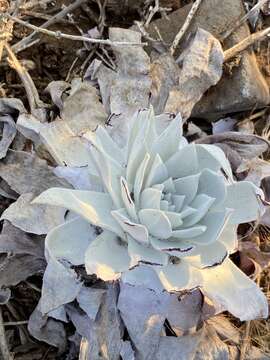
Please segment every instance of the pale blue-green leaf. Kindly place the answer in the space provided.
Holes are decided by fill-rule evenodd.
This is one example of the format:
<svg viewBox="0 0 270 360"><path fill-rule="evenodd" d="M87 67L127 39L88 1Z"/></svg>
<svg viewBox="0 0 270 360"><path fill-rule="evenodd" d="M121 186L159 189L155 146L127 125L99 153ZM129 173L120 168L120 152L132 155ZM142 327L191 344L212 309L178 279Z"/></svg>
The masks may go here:
<svg viewBox="0 0 270 360"><path fill-rule="evenodd" d="M219 236L218 241L223 243L225 246L229 254L230 254L234 253L237 249L238 243L237 234L237 230L238 224L231 224L227 223L226 225Z"/></svg>
<svg viewBox="0 0 270 360"><path fill-rule="evenodd" d="M226 259L222 265L209 269L202 270L200 271L203 278L203 284L202 291L215 303L220 305L242 321L251 320L258 318L266 318L268 315L268 305L266 297L255 283L251 280L234 265L230 259Z"/></svg>
<svg viewBox="0 0 270 360"><path fill-rule="evenodd" d="M185 177L184 177L174 180L175 190L176 188L176 193L179 195L185 196L184 204L187 205L193 200L197 193L200 176L200 174L195 174L197 175L193 175Z"/></svg>
<svg viewBox="0 0 270 360"><path fill-rule="evenodd" d="M126 210L128 214L132 219L133 220L137 222L138 221L138 217L137 217L135 205L132 198L131 199L131 194L127 183L125 179L122 176L120 180L121 182L121 193L123 202L125 206Z"/></svg>
<svg viewBox="0 0 270 360"><path fill-rule="evenodd" d="M168 218L171 224L173 230L174 229L181 226L183 224L183 220L182 219L181 214L175 212L169 211L165 212L165 213Z"/></svg>
<svg viewBox="0 0 270 360"><path fill-rule="evenodd" d="M174 230L172 233L172 237L179 239L192 239L197 237L200 236L206 232L207 228L205 225L198 225L186 229Z"/></svg>
<svg viewBox="0 0 270 360"><path fill-rule="evenodd" d="M160 210L164 211L168 211L169 209L169 205L168 201L164 200L161 200L160 205Z"/></svg>
<svg viewBox="0 0 270 360"><path fill-rule="evenodd" d="M171 264L167 266L161 267L154 267L158 275L160 280L164 287L168 292L175 291L179 291L187 289L191 289L200 285L202 281L201 276L199 271L189 265L188 262L181 258L180 263L176 264Z"/></svg>
<svg viewBox="0 0 270 360"><path fill-rule="evenodd" d="M167 179L163 184L164 186L164 192L166 192L172 194L176 192L175 186L173 181L172 178Z"/></svg>
<svg viewBox="0 0 270 360"><path fill-rule="evenodd" d="M156 209L160 209L160 205L162 192L159 190L152 188L148 188L144 190L143 190L141 194L140 203L140 208L142 209L147 208Z"/></svg>
<svg viewBox="0 0 270 360"><path fill-rule="evenodd" d="M169 178L167 169L160 156L157 154L154 159L153 163L150 169L144 185L145 188L150 187L155 184L159 184L163 182Z"/></svg>
<svg viewBox="0 0 270 360"><path fill-rule="evenodd" d="M209 245L197 245L195 250L191 257L188 257L187 260L188 261L194 266L200 268L210 268L212 267L221 265L228 255L227 249L226 248L224 244L218 241L214 243Z"/></svg>
<svg viewBox="0 0 270 360"><path fill-rule="evenodd" d="M125 233L127 233L131 236L138 241L142 243L147 244L149 243L148 234L148 229L144 226L141 224L135 223L129 219L125 209L121 209L117 210L112 210L111 214L119 224Z"/></svg>
<svg viewBox="0 0 270 360"><path fill-rule="evenodd" d="M146 226L150 234L157 237L162 239L166 239L170 237L172 233L172 228L170 222L168 218L163 211L158 210L154 209L143 209L139 211L139 218L142 224Z"/></svg>
<svg viewBox="0 0 270 360"><path fill-rule="evenodd" d="M129 268L131 259L130 259L127 248L122 244L119 243L119 240L115 234L108 231L104 231L90 244L85 254L85 267L88 274L96 274L98 278L99 278L105 281L109 281L118 279L121 275L121 272L127 271Z"/></svg>
<svg viewBox="0 0 270 360"><path fill-rule="evenodd" d="M184 225L185 227L190 226L192 226L199 222L206 214L214 202L216 200L204 194L198 194L191 203L191 207L195 209L196 213L193 214L188 217L185 218Z"/></svg>
<svg viewBox="0 0 270 360"><path fill-rule="evenodd" d="M80 217L76 217L76 218L66 222L56 227L50 231L47 235L45 242L45 246L47 261L52 256L58 259L66 260L74 265L80 265L84 264L84 254L91 241L96 237L96 232L94 227L87 221Z"/></svg>
<svg viewBox="0 0 270 360"><path fill-rule="evenodd" d="M197 144L196 147L197 154L198 158L198 167L199 171L203 170L204 169L210 169L214 171L218 171L218 170L222 169L228 177L229 179L233 179L233 177L231 167L229 162L224 152L218 147L214 145L201 144Z"/></svg>
<svg viewBox="0 0 270 360"><path fill-rule="evenodd" d="M128 252L130 256L131 260L130 268L131 267L135 266L139 263L144 263L150 265L167 265L168 261L168 255L159 251L156 250L150 247L146 247L140 244L135 240L129 236L128 237Z"/></svg>
<svg viewBox="0 0 270 360"><path fill-rule="evenodd" d="M188 241L184 240L179 240L172 238L168 240L160 240L154 237L150 237L150 242L153 247L158 250L161 251L165 252L170 255L173 256L181 257L188 256L192 255L196 246Z"/></svg>
<svg viewBox="0 0 270 360"><path fill-rule="evenodd" d="M167 160L177 151L179 147L179 143L182 135L182 120L180 114L178 114L170 123L167 128L163 131L155 142L152 142L151 153L152 154L159 154L163 161Z"/></svg>
<svg viewBox="0 0 270 360"><path fill-rule="evenodd" d="M225 179L223 175L220 175L208 169L206 169L202 171L199 181L198 189L198 193L203 193L215 199L214 206L217 206L223 202L226 197L227 190L226 189Z"/></svg>
<svg viewBox="0 0 270 360"><path fill-rule="evenodd" d="M33 202L39 204L48 204L66 208L75 212L83 217L94 225L99 226L107 230L114 232L122 237L123 232L115 220L111 217L112 201L109 195L110 194L88 191L75 190L56 188L52 188L47 190L37 197Z"/></svg>
<svg viewBox="0 0 270 360"><path fill-rule="evenodd" d="M250 182L244 181L232 184L227 187L227 196L223 205L225 207L233 209L233 212L229 220L230 224L239 224L256 220L260 217L260 200L257 194L258 194L259 189L254 185Z"/></svg>
<svg viewBox="0 0 270 360"><path fill-rule="evenodd" d="M91 149L91 155L95 163L101 178L104 186L110 195L116 207L122 207L123 205L121 198L121 192L120 179L124 174L124 168L114 161L104 153L103 153L98 150L92 145Z"/></svg>
<svg viewBox="0 0 270 360"><path fill-rule="evenodd" d="M175 210L176 212L180 212L184 203L185 197L184 195L172 195L172 199L173 203L175 206Z"/></svg>
<svg viewBox="0 0 270 360"><path fill-rule="evenodd" d="M137 207L139 206L140 196L142 188L146 173L146 170L150 159L150 155L147 153L144 158L137 171L135 176L134 189L134 195L135 203Z"/></svg>
<svg viewBox="0 0 270 360"><path fill-rule="evenodd" d="M77 296L76 300L77 300L80 307L86 313L90 319L95 320L97 314L104 296L106 290L104 289L100 289L91 287L87 287L83 286Z"/></svg>
<svg viewBox="0 0 270 360"><path fill-rule="evenodd" d="M192 144L188 144L190 145L185 146L178 151L168 160L167 160L165 164L167 168L169 175L175 179L175 178L179 178L184 177L195 174L198 172L198 162L196 149L196 145Z"/></svg>
<svg viewBox="0 0 270 360"><path fill-rule="evenodd" d="M206 231L201 235L192 239L193 242L199 245L202 244L210 244L216 241L220 235L229 218L231 211L228 210L225 210L221 211L209 212L200 222L201 225L206 226Z"/></svg>

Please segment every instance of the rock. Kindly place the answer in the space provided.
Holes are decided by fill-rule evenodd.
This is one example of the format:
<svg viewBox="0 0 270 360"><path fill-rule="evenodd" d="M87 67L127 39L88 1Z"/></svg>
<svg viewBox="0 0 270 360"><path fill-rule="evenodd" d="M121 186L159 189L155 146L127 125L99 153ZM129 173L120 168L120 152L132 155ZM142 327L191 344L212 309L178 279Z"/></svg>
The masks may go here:
<svg viewBox="0 0 270 360"><path fill-rule="evenodd" d="M219 116L222 114L247 110L267 105L270 101L268 85L260 71L253 51L247 50L240 56L224 66L224 73L222 78L216 86L210 88L193 110L192 116L201 117ZM224 31L232 27L236 20L243 16L245 11L241 0L205 0L202 3L190 26L190 27L176 52L176 57L185 48L191 35L200 27L210 32L219 39ZM148 31L152 37L158 38L156 28L159 31L165 43L169 46L184 22L191 7L192 6L188 5L180 9L169 14L167 18L162 18L155 21L150 24ZM238 29L224 42L223 47L225 49L229 48L251 34L246 23Z"/></svg>

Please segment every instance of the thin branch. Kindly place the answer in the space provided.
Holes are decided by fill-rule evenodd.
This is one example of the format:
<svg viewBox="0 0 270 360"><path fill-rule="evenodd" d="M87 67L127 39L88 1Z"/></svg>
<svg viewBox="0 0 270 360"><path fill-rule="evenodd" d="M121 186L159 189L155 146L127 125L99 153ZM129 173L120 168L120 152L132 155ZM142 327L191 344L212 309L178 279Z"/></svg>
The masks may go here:
<svg viewBox="0 0 270 360"><path fill-rule="evenodd" d="M5 47L5 48L8 54L8 57L9 65L16 71L20 78L24 86L27 96L31 113L35 114L38 110L38 109L43 107L44 105L40 99L39 96L38 92L33 81L31 77L25 68L22 66L9 45L6 42Z"/></svg>
<svg viewBox="0 0 270 360"><path fill-rule="evenodd" d="M175 38L171 47L170 46L170 51L171 55L174 55L175 51L184 35L186 32L189 26L199 7L202 1L203 0L196 0L193 5L183 25L175 37Z"/></svg>
<svg viewBox="0 0 270 360"><path fill-rule="evenodd" d="M222 34L220 38L221 40L225 40L227 38L237 29L250 18L259 10L260 10L265 3L269 1L270 0L259 0L257 4L256 5L252 7L252 9L248 12L233 25L233 27Z"/></svg>
<svg viewBox="0 0 270 360"><path fill-rule="evenodd" d="M60 20L64 18L67 14L73 11L77 8L81 6L81 4L85 2L87 0L76 0L68 6L66 7L43 24L42 23L41 28L47 28L52 25L56 23ZM22 51L40 41L39 39L33 39L37 32L34 31L34 32L29 35L11 47L15 54L21 51Z"/></svg>
<svg viewBox="0 0 270 360"><path fill-rule="evenodd" d="M18 23L30 29L34 30L34 32L39 32L49 36L54 37L58 39L62 38L67 39L74 41L80 41L92 43L96 44L100 44L112 46L142 46L147 45L146 43L124 42L114 42L108 39L96 39L83 36L77 35L66 34L59 31L53 31L36 26L28 23L18 18L14 17L10 15L7 15L9 18Z"/></svg>
<svg viewBox="0 0 270 360"><path fill-rule="evenodd" d="M13 358L10 353L9 351L7 342L5 334L5 330L3 324L3 318L2 311L2 307L0 307L0 353L2 353L3 360L12 360Z"/></svg>
<svg viewBox="0 0 270 360"><path fill-rule="evenodd" d="M270 27L267 28L259 32L252 34L234 46L224 52L224 62L228 61L229 60L252 45L256 42L261 41L269 34L270 34Z"/></svg>
<svg viewBox="0 0 270 360"><path fill-rule="evenodd" d="M0 323L0 326L16 326L27 325L29 321L27 320L25 321L20 321L4 322Z"/></svg>

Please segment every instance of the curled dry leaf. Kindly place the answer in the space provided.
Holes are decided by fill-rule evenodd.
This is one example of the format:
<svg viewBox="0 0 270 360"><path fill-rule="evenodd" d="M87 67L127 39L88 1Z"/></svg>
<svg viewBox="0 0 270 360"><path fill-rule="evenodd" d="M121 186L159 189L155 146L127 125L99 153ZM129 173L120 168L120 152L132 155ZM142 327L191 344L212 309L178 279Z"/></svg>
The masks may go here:
<svg viewBox="0 0 270 360"><path fill-rule="evenodd" d="M237 132L230 131L222 133L208 136L200 139L195 142L205 144L214 144L222 149L226 155L231 164L233 171L236 172L239 167L242 163L242 160L251 159L259 156L263 153L269 149L269 142L260 136L244 134Z"/></svg>
<svg viewBox="0 0 270 360"><path fill-rule="evenodd" d="M8 150L14 139L16 135L16 127L14 122L11 116L9 115L0 115L0 122L3 123L2 138L0 142L0 159L4 158L6 155Z"/></svg>
<svg viewBox="0 0 270 360"><path fill-rule="evenodd" d="M61 187L61 186L70 187L68 183L65 180L58 177L53 173L53 169L48 166L46 161L39 158L33 154L21 151L9 151L8 155L0 164L0 177L6 181L12 189L19 194L30 193L37 195L52 186Z"/></svg>
<svg viewBox="0 0 270 360"><path fill-rule="evenodd" d="M58 348L60 353L63 353L66 349L67 342L66 337L66 332L63 324L60 322L42 315L40 309L39 304L29 318L28 329L31 335L37 339L45 342L49 344Z"/></svg>
<svg viewBox="0 0 270 360"><path fill-rule="evenodd" d="M0 220L8 220L15 226L26 232L35 234L39 235L48 233L52 229L64 222L64 218L66 211L65 209L61 209L57 207L44 205L32 204L32 201L35 197L35 195L31 193L25 193L20 196L17 201L11 204L3 213Z"/></svg>

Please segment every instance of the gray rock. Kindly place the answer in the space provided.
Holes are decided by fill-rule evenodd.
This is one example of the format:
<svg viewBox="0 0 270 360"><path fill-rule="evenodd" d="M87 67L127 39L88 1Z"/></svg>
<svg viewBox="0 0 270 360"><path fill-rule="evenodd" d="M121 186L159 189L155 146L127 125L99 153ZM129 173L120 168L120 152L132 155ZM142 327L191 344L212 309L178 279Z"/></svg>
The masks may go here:
<svg viewBox="0 0 270 360"><path fill-rule="evenodd" d="M263 106L268 104L270 100L268 87L266 82L258 67L255 55L251 50L246 50L242 55L235 59L230 63L225 65L223 77L217 85L210 88L193 110L192 116L205 117L214 116L227 113L241 111ZM243 16L244 12L243 4L241 0L205 0L202 3L185 36L176 52L176 57L186 47L191 35L200 27L208 31L220 40L224 31L232 27L236 20ZM152 37L159 38L156 29L158 29L163 39L168 46L171 44L176 34L183 24L190 9L190 5L188 5L170 14L167 19L163 18L157 20L150 24L148 31ZM244 24L225 41L222 48L227 49L242 40L250 34L248 25Z"/></svg>

